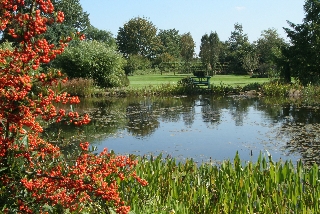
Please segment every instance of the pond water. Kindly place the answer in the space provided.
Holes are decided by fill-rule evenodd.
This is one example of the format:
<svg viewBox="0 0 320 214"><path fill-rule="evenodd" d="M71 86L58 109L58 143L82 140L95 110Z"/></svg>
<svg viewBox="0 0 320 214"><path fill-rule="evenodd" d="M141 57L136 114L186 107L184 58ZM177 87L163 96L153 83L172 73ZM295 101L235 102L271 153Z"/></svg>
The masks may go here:
<svg viewBox="0 0 320 214"><path fill-rule="evenodd" d="M81 128L78 135L89 141L101 151L106 147L118 154L157 155L161 153L165 156L174 157L181 161L192 158L198 163L209 162L218 163L226 159L233 159L236 153L239 152L241 159L255 161L260 153L266 156L270 154L274 160L290 160L294 162L300 159L309 164L317 161L320 150L320 112L317 104L310 105L296 100L279 101L279 99L235 96L225 97L199 96L193 97L155 98L121 98L90 101L86 100L77 109L88 112L93 120L88 126ZM66 132L71 128L61 128Z"/></svg>

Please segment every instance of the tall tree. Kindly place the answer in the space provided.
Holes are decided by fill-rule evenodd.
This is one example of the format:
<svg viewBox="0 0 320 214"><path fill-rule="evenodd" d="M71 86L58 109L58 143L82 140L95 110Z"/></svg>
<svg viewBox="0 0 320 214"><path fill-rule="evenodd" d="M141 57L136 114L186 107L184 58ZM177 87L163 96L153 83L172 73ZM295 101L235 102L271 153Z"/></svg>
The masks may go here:
<svg viewBox="0 0 320 214"><path fill-rule="evenodd" d="M45 36L47 40L51 41L56 44L58 44L60 38L63 37L70 36L70 34L74 34L78 32L84 33L90 25L89 15L87 12L83 11L83 9L80 3L80 0L54 0L53 3L54 7L58 10L62 11L64 14L65 21L62 25L58 25L55 23L49 25L46 33Z"/></svg>
<svg viewBox="0 0 320 214"><path fill-rule="evenodd" d="M189 63L193 59L194 53L195 43L191 34L190 35L190 32L186 33L181 36L180 42L181 48L180 46L181 53L180 51L181 56L185 61L185 62Z"/></svg>
<svg viewBox="0 0 320 214"><path fill-rule="evenodd" d="M305 13L306 15L304 19L302 24L295 24L288 21L288 23L291 28L284 28L287 34L290 39L290 46L287 50L283 52L288 60L289 66L293 76L300 80L301 83L305 85L309 83L319 84L320 78L320 22L320 0L306 0L304 6Z"/></svg>
<svg viewBox="0 0 320 214"><path fill-rule="evenodd" d="M215 71L217 69L219 61L219 57L221 48L221 44L222 45L218 35L216 32L211 32L210 35L205 34L201 39L200 51L199 55L203 64L208 68L211 70Z"/></svg>
<svg viewBox="0 0 320 214"><path fill-rule="evenodd" d="M282 54L281 50L286 44L283 38L281 38L275 29L269 29L263 31L260 37L256 42L256 51L259 57L259 72L265 74L267 74L272 77L278 77L279 75L279 69L277 65L279 60L282 58Z"/></svg>
<svg viewBox="0 0 320 214"><path fill-rule="evenodd" d="M171 55L172 57L179 58L180 56L180 40L181 36L179 35L179 31L175 29L171 29L167 30L160 30L160 33L159 31L158 36L161 42L161 47L160 54L166 53Z"/></svg>
<svg viewBox="0 0 320 214"><path fill-rule="evenodd" d="M228 40L227 43L229 54L228 52L229 70L230 72L235 73L242 74L247 72L247 71L243 65L244 59L247 54L251 54L252 48L247 35L243 32L243 28L241 24L237 23L234 26L234 31L231 32L231 35Z"/></svg>
<svg viewBox="0 0 320 214"><path fill-rule="evenodd" d="M127 57L132 54L139 55L146 57L149 59L153 59L155 56L158 49L160 45L160 42L157 36L157 29L152 22L144 18L137 17L128 21L124 26L119 28L118 33L116 40L117 40L118 47L121 53L123 53L125 57Z"/></svg>

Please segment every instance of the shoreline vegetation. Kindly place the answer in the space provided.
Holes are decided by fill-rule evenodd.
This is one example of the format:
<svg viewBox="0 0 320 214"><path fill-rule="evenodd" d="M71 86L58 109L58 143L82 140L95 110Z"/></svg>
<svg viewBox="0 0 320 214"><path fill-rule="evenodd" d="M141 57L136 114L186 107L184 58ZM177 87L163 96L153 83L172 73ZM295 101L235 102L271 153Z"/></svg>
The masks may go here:
<svg viewBox="0 0 320 214"><path fill-rule="evenodd" d="M275 96L296 98L305 97L317 97L320 93L320 87L313 85L302 86L299 82L293 82L289 84L282 83L280 80L265 78L252 78L248 75L217 75L212 77L210 81L210 87L204 86L198 87L200 86L194 87L190 81L191 75L174 75L170 73L165 75L149 74L145 75L129 76L130 85L125 87L111 88L100 88L95 86L93 80L80 78L71 80L66 83L59 84L56 90L61 91L68 91L71 95L75 95L81 97L114 97L137 96L172 96L203 95L225 96L230 95L255 96L266 96L275 97Z"/></svg>

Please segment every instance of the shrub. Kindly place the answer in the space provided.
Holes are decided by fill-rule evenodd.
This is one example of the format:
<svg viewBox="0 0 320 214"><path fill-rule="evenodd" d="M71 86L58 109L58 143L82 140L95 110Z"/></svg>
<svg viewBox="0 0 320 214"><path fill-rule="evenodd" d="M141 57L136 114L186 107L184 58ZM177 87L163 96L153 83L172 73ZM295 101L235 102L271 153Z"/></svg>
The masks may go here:
<svg viewBox="0 0 320 214"><path fill-rule="evenodd" d="M114 48L109 46L102 42L94 41L84 41L76 43L74 45L66 48L64 52L53 62L53 67L61 69L65 73L71 78L89 78L93 79L96 85L100 87L117 87L125 85L125 74L123 68L125 64L125 61L121 54L118 53Z"/></svg>
<svg viewBox="0 0 320 214"><path fill-rule="evenodd" d="M291 88L292 88L292 85L288 84L284 84L279 82L280 81L271 81L273 82L264 83L262 86L262 93L267 96L286 96Z"/></svg>
<svg viewBox="0 0 320 214"><path fill-rule="evenodd" d="M252 90L261 91L262 85L260 83L254 82L256 83L250 83L246 85L241 89L244 91L248 91Z"/></svg>

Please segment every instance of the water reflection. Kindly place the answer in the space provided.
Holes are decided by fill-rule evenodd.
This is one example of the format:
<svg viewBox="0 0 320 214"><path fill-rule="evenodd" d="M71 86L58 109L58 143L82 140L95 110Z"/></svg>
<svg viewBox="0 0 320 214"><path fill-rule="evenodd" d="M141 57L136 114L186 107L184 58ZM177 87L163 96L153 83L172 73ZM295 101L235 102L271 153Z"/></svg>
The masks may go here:
<svg viewBox="0 0 320 214"><path fill-rule="evenodd" d="M232 159L238 150L242 159L249 160L255 160L259 153L267 151L271 153L274 159L290 159L294 161L301 158L307 163L319 163L320 141L320 112L317 104L309 105L303 103L303 101L273 100L255 97L249 98L239 96L227 97L196 96L198 97L152 98L124 98L100 100L85 100L86 105L77 106L78 110L89 113L92 119L90 124L78 130L76 136L82 140L87 140L94 143L101 151L105 146L119 153L132 153L141 155L165 153L179 159L192 158L199 162L210 160L220 161L224 159ZM66 139L74 139L75 133L73 127L66 128L62 123L61 126L52 125L48 126L46 133L56 130L50 133L60 133L63 129L64 134L58 134Z"/></svg>

